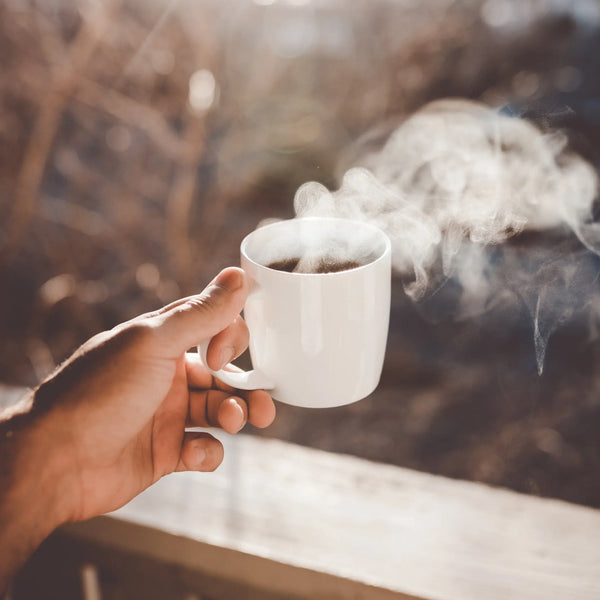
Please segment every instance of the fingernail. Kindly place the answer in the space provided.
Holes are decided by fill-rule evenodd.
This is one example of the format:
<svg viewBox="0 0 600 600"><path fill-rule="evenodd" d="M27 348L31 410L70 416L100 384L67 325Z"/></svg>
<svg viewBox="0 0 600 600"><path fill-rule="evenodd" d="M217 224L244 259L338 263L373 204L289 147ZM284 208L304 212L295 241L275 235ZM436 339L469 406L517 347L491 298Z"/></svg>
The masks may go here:
<svg viewBox="0 0 600 600"><path fill-rule="evenodd" d="M196 451L196 457L197 465L200 466L203 464L206 458L206 452L204 448L197 448Z"/></svg>
<svg viewBox="0 0 600 600"><path fill-rule="evenodd" d="M241 270L237 269L228 269L222 272L214 279L214 284L218 286L226 289L230 291L234 291L240 288L243 284L243 274Z"/></svg>
<svg viewBox="0 0 600 600"><path fill-rule="evenodd" d="M243 427L245 423L244 422L244 412L240 406L236 402L237 410L237 411L239 415L239 425L234 432L234 433L238 433Z"/></svg>
<svg viewBox="0 0 600 600"><path fill-rule="evenodd" d="M230 362L232 361L235 355L235 350L231 347L226 347L221 350L219 357L220 359L220 365L218 370L223 368Z"/></svg>

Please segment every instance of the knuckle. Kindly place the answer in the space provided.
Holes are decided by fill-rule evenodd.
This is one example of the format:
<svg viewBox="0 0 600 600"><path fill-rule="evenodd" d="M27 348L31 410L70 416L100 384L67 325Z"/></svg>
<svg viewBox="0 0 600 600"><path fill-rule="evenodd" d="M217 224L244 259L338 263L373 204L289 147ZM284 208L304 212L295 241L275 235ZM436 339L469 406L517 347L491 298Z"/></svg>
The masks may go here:
<svg viewBox="0 0 600 600"><path fill-rule="evenodd" d="M181 314L190 313L194 313L198 316L208 321L215 319L217 317L220 310L220 304L214 296L202 294L203 295L192 298L182 305L174 310Z"/></svg>
<svg viewBox="0 0 600 600"><path fill-rule="evenodd" d="M218 305L218 301L215 294L202 294L202 295L191 298L186 304L182 306L182 310L188 310L197 311L201 313L210 313L215 311Z"/></svg>
<svg viewBox="0 0 600 600"><path fill-rule="evenodd" d="M212 343L216 352L217 349L229 349L233 350L236 356L243 352L247 348L249 341L249 332L242 318L237 316L233 322L215 336Z"/></svg>
<svg viewBox="0 0 600 600"><path fill-rule="evenodd" d="M129 324L118 332L119 341L126 347L133 347L137 348L141 346L145 346L152 345L156 340L157 336L155 327L148 322L139 321Z"/></svg>

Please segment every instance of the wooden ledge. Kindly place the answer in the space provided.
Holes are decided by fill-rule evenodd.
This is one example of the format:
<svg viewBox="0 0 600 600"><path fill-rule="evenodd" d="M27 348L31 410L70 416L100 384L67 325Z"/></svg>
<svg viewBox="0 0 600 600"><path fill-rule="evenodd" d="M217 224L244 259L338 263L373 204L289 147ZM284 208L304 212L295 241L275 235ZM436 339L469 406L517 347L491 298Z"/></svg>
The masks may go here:
<svg viewBox="0 0 600 600"><path fill-rule="evenodd" d="M415 598L431 600L600 599L600 511L553 500L548 500L292 445L283 442L240 435L222 437L227 452L223 466L213 474L171 474L116 513L63 529L65 535L164 561L276 597L331 598Z"/></svg>
<svg viewBox="0 0 600 600"><path fill-rule="evenodd" d="M214 474L180 473L165 478L123 508L109 515L65 527L51 537L38 554L42 567L24 574L29 582L53 569L84 562L110 563L137 579L148 577L147 589L159 582L166 587L144 597L174 597L175 585L211 594L211 598L277 599L306 598L363 598L371 600L397 598L431 600L597 600L600 596L600 511L555 500L549 500L320 451L273 440L217 433L226 448L224 464ZM0 406L16 401L23 391L0 387ZM138 592L120 597L143 597ZM149 568L157 571L151 580Z"/></svg>

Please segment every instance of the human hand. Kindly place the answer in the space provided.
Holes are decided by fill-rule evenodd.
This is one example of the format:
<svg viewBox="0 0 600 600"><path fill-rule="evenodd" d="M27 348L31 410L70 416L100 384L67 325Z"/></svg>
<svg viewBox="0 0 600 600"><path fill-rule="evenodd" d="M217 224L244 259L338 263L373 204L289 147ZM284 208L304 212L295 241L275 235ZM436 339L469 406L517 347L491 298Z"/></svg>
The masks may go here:
<svg viewBox="0 0 600 600"><path fill-rule="evenodd" d="M83 519L116 509L168 473L185 470L212 471L221 463L223 456L222 444L207 433L186 432L185 427L218 426L230 433L238 432L247 421L258 427L265 427L273 421L275 414L274 402L264 390L237 392L215 380L203 367L195 354L186 354L186 350L204 340L213 338L208 350L208 362L215 371L243 352L248 343L248 332L239 314L247 297L247 286L241 269L225 269L200 295L177 301L161 310L138 317L94 337L85 344L54 374L35 391L34 410L40 413L35 437L30 443L37 444L51 463L63 490L67 490L58 507L61 521Z"/></svg>

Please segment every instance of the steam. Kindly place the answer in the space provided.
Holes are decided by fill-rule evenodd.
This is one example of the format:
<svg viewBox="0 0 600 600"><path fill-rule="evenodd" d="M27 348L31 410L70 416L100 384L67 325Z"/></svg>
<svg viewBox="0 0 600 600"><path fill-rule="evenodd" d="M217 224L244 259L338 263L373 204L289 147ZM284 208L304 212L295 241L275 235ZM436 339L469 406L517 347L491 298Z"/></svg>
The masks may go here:
<svg viewBox="0 0 600 600"><path fill-rule="evenodd" d="M463 100L440 100L423 107L393 132L381 150L364 158L362 165L346 171L340 188L333 192L316 182L305 183L297 192L294 203L297 216L332 216L369 221L384 230L392 240L394 268L405 278L405 291L417 302L433 294L450 279L459 283L462 292L454 315L460 319L480 313L509 297L519 297L532 315L538 372L542 372L547 343L552 332L575 313L589 306L596 291L598 268L590 252L597 254L600 247L600 228L592 220L592 208L599 187L596 172L584 159L568 150L566 137L560 132L544 133L525 120L501 114L481 104ZM575 247L557 249L543 240L532 247L523 244L523 232L546 232L555 241L575 237Z"/></svg>

